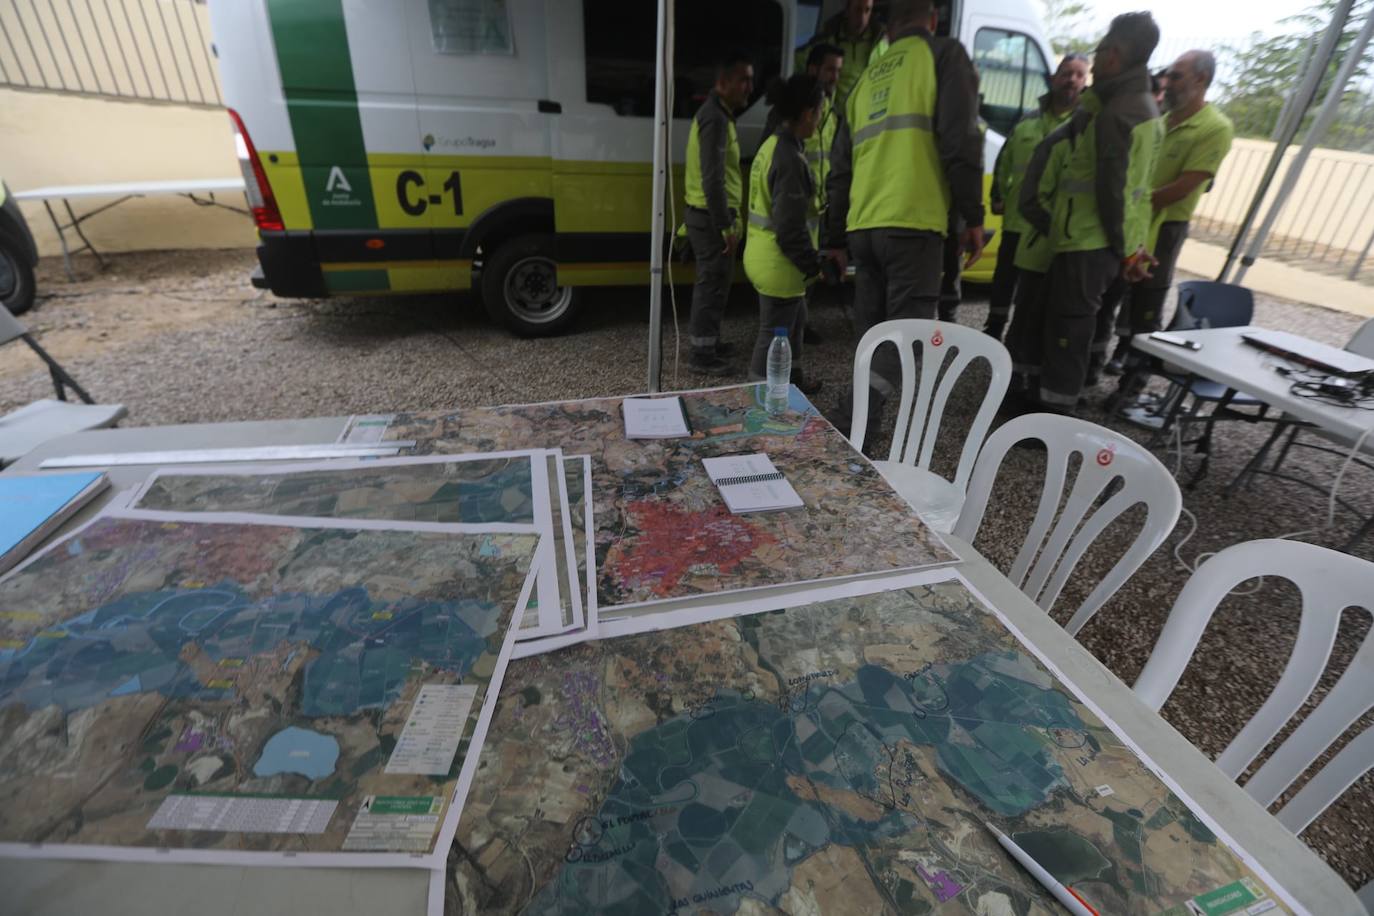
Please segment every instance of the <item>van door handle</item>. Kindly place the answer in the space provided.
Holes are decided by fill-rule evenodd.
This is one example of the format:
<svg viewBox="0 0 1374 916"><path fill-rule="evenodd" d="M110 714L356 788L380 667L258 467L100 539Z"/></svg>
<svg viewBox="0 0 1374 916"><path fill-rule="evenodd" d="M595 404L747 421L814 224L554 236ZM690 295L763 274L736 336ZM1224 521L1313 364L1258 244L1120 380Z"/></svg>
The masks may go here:
<svg viewBox="0 0 1374 916"><path fill-rule="evenodd" d="M562 114L562 107L560 103L551 100L540 99L537 104L539 113Z"/></svg>

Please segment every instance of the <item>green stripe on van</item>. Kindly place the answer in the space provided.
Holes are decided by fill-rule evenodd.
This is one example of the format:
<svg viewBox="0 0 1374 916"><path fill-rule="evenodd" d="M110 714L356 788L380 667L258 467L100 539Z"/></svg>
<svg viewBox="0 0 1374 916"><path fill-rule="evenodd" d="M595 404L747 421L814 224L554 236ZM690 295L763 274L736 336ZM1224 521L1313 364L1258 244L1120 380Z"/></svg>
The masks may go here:
<svg viewBox="0 0 1374 916"><path fill-rule="evenodd" d="M386 291L390 289L389 275L386 270L355 270L337 271L332 270L324 272L325 286L331 292L369 292Z"/></svg>
<svg viewBox="0 0 1374 916"><path fill-rule="evenodd" d="M314 227L320 229L377 227L377 221L341 0L268 0L268 11L291 127Z"/></svg>

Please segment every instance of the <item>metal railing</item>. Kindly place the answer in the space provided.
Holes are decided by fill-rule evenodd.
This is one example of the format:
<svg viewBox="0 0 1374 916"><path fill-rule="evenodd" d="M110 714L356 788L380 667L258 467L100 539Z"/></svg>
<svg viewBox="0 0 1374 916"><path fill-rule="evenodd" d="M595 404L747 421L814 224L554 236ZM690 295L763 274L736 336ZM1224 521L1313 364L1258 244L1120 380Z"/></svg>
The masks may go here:
<svg viewBox="0 0 1374 916"><path fill-rule="evenodd" d="M1288 199L1263 250L1263 256L1351 280L1374 283L1374 260L1370 259L1374 241L1374 154L1319 148L1314 151L1292 195ZM1213 190L1204 196L1190 226L1193 238L1228 246L1239 227L1274 147L1269 141L1237 140L1218 174Z"/></svg>
<svg viewBox="0 0 1374 916"><path fill-rule="evenodd" d="M223 103L210 45L208 15L204 0L0 0L0 87L73 93L99 97L219 108Z"/></svg>

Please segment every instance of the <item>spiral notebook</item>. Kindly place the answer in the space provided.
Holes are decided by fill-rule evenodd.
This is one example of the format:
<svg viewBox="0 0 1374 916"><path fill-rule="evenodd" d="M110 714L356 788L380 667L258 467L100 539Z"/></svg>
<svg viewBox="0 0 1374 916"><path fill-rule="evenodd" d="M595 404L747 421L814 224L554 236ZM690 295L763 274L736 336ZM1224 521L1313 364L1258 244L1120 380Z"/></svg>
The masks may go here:
<svg viewBox="0 0 1374 916"><path fill-rule="evenodd" d="M712 482L716 484L728 508L735 514L777 511L802 507L804 503L793 487L764 453L703 458L703 464Z"/></svg>

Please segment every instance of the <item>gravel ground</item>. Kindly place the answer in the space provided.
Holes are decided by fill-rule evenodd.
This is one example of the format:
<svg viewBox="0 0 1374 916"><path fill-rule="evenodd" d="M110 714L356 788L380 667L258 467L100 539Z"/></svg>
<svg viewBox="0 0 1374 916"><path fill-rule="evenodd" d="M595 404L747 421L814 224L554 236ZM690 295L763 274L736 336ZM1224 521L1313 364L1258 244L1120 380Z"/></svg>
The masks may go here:
<svg viewBox="0 0 1374 916"><path fill-rule="evenodd" d="M126 403L131 425L280 418L494 404L634 393L646 388L644 290L596 290L575 332L553 340L520 341L489 325L478 302L468 297L359 298L321 301L277 300L248 286L251 251L150 253L118 256L110 269L67 284L56 261L40 265L40 286L46 298L25 319L37 336L100 401ZM1186 515L1168 541L1079 634L1083 643L1128 684L1138 674L1176 596L1200 555L1237 542L1319 527L1325 521L1326 495L1302 486L1266 477L1228 500L1219 493L1263 440L1265 427L1233 423L1220 428L1208 478L1196 489L1184 488L1185 504L1201 522L1193 536ZM1299 605L1293 587L1268 579L1249 594L1227 598L1163 715L1208 755L1217 755L1267 696L1294 643ZM1374 773L1367 775L1303 835L1354 887L1374 878ZM1004 570L1019 547L1038 496L1043 453L1016 450L1007 459L976 545ZM849 376L855 339L839 306L821 305L811 318L825 342L806 351L806 365L827 387L814 400L827 410ZM1260 296L1255 323L1342 345L1360 323L1353 315ZM45 371L21 345L0 352L0 414L51 392ZM1118 557L1140 515L1088 552L1053 613L1062 622ZM1321 696L1344 670L1369 627L1369 614L1351 611L1342 623L1332 667L1318 689ZM756 307L747 289L737 286L724 327L725 337L747 354L756 329ZM1326 485L1341 464L1338 457L1298 450L1289 458L1289 471ZM1341 491L1367 517L1374 512L1374 484L1367 470L1353 466ZM671 314L665 353L665 388L688 388L720 383L685 371L674 372ZM1339 509L1333 526L1303 539L1340 548L1358 527L1354 515ZM957 388L947 431L975 409L978 380L970 377ZM960 321L980 328L987 308L982 291L970 290ZM936 467L947 471L958 443L942 436ZM1084 415L1143 441L1142 431L1110 421L1090 407ZM1185 449L1180 479L1186 481L1200 458ZM1368 537L1353 552L1374 560L1374 537ZM679 288L677 297L684 321L690 291ZM1166 449L1157 452L1170 468L1178 458Z"/></svg>

